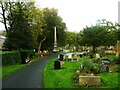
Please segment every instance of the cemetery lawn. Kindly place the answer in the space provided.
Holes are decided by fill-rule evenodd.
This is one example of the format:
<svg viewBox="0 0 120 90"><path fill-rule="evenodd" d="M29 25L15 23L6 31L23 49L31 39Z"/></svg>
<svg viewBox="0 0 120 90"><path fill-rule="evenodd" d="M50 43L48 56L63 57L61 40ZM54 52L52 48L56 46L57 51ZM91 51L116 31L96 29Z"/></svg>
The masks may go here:
<svg viewBox="0 0 120 90"><path fill-rule="evenodd" d="M75 85L74 78L76 69L79 67L80 63L83 63L81 62L87 58L88 57L84 57L79 60L81 61L75 62L71 62L65 61L63 65L61 67L63 68L59 70L56 70L52 69L54 68L54 61L58 60L56 59L58 58L55 58L49 61L44 70L44 87L47 88L84 88L82 87L81 87L76 84ZM117 72L108 73L104 72L106 73L100 73L96 75L102 76L101 77L102 81L102 85L100 86L94 87L90 87L93 88L114 88L118 87L119 75L119 73Z"/></svg>
<svg viewBox="0 0 120 90"><path fill-rule="evenodd" d="M98 86L101 88L117 88L119 84L119 78L120 78L118 74L119 73L101 73L97 75L100 75L104 85L102 86Z"/></svg>
<svg viewBox="0 0 120 90"><path fill-rule="evenodd" d="M82 57L84 58L81 58L81 61L75 62L71 62L67 61L60 67L63 69L55 70L54 67L54 61L58 60L56 59L58 58L55 58L49 61L44 70L44 81L43 79L44 83L44 87L47 88L74 88L75 87L74 83L74 79L73 78L75 77L73 77L77 68L78 68L82 60L82 59L83 59L87 57Z"/></svg>
<svg viewBox="0 0 120 90"><path fill-rule="evenodd" d="M36 62L36 61L41 59L41 57L35 57L30 61L32 62L27 64L23 64L9 65L5 65L1 67L2 69L2 75L1 73L0 78L4 78L11 75L12 74L18 71L31 64L32 63Z"/></svg>

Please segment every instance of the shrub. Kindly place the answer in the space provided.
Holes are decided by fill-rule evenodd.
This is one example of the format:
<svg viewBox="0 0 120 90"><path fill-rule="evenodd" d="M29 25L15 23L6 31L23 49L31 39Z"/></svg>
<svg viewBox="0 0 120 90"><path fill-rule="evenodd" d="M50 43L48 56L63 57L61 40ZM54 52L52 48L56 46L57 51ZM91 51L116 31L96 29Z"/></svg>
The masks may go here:
<svg viewBox="0 0 120 90"><path fill-rule="evenodd" d="M2 63L3 65L7 65L14 64L21 63L21 60L19 51L7 51L0 53L1 55L2 53Z"/></svg>
<svg viewBox="0 0 120 90"><path fill-rule="evenodd" d="M26 58L32 58L36 55L35 54L34 50L21 50L20 53L21 59L22 61L20 62L24 64L27 63L26 60ZM30 61L30 60L29 59L29 61Z"/></svg>
<svg viewBox="0 0 120 90"><path fill-rule="evenodd" d="M35 51L33 50L29 50L29 57L32 58L35 56Z"/></svg>
<svg viewBox="0 0 120 90"><path fill-rule="evenodd" d="M115 59L116 63L116 64L120 64L120 56Z"/></svg>
<svg viewBox="0 0 120 90"><path fill-rule="evenodd" d="M88 60L84 60L82 63L83 67L92 68L93 64L92 65L92 61Z"/></svg>
<svg viewBox="0 0 120 90"><path fill-rule="evenodd" d="M83 68L84 73L85 72L92 73L96 74L100 72L100 65L96 63L94 63L90 60L85 60L82 62Z"/></svg>
<svg viewBox="0 0 120 90"><path fill-rule="evenodd" d="M23 50L21 51L6 51L0 52L0 53L2 56L2 64L5 65L10 65L15 64L26 63L26 61L25 61L27 57L28 57L32 58L35 54L33 50Z"/></svg>

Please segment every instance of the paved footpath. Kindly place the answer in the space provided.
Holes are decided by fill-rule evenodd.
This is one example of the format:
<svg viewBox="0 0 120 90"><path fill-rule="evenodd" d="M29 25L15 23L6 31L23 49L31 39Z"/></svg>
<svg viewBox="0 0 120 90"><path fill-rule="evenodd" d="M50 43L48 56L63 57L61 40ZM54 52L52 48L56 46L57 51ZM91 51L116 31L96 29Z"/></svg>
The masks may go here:
<svg viewBox="0 0 120 90"><path fill-rule="evenodd" d="M48 62L50 60L53 58L57 57L57 55L51 55L49 56L37 61L38 62L33 63L27 67L21 70L6 78L2 80L2 88L43 88L44 84L43 86L43 71L45 66Z"/></svg>

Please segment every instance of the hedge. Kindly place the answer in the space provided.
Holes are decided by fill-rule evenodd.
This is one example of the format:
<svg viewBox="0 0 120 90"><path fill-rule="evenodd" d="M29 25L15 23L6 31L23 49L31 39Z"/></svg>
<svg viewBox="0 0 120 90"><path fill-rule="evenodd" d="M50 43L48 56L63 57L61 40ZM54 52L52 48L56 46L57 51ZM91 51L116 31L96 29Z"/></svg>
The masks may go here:
<svg viewBox="0 0 120 90"><path fill-rule="evenodd" d="M28 56L29 57L31 58L35 55L33 50L23 50L21 51L6 51L0 52L0 53L2 56L2 65L8 65L15 64L26 63L25 60Z"/></svg>
<svg viewBox="0 0 120 90"><path fill-rule="evenodd" d="M20 52L18 51L5 51L1 53L0 54L2 54L2 65L9 65L14 64L21 63L21 61Z"/></svg>

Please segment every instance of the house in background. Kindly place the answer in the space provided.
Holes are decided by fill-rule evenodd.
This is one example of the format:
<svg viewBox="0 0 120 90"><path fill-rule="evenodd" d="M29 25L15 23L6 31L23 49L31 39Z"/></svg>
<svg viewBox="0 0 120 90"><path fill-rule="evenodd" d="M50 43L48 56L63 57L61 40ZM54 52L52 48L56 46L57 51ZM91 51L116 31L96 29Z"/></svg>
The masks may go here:
<svg viewBox="0 0 120 90"><path fill-rule="evenodd" d="M0 50L2 50L2 46L6 38L5 36L0 35Z"/></svg>

